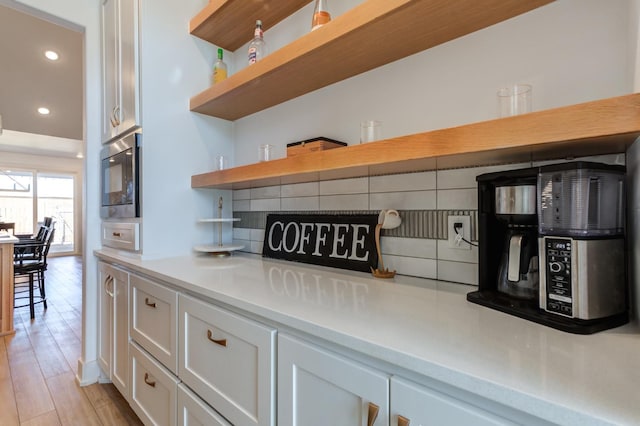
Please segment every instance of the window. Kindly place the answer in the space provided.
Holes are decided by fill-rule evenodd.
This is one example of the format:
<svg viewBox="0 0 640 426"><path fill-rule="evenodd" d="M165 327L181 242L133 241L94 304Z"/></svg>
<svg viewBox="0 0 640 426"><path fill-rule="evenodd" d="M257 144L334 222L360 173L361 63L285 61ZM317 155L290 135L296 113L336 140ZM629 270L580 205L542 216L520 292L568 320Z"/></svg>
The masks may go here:
<svg viewBox="0 0 640 426"><path fill-rule="evenodd" d="M75 176L71 174L8 170L0 168L0 221L11 222L15 223L14 233L19 234L34 234L38 228L38 224L43 222L45 217L52 217L55 224L56 233L50 249L52 253L75 252L75 217L74 212Z"/></svg>

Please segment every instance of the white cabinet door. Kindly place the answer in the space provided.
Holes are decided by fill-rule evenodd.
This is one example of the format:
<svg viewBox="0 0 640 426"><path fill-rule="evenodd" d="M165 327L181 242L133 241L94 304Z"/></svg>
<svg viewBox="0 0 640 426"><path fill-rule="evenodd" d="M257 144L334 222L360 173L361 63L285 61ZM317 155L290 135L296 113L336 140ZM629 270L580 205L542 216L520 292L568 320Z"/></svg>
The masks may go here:
<svg viewBox="0 0 640 426"><path fill-rule="evenodd" d="M99 262L100 293L99 294L100 317L99 326L100 331L99 344L99 363L101 367L125 398L129 398L129 287L129 277L126 272L103 262Z"/></svg>
<svg viewBox="0 0 640 426"><path fill-rule="evenodd" d="M113 353L111 373L111 380L115 386L128 401L129 395L129 276L126 272L119 270L114 273L115 279L113 282Z"/></svg>
<svg viewBox="0 0 640 426"><path fill-rule="evenodd" d="M239 425L267 426L275 424L275 342L276 330L226 310L181 294L179 299L180 323L180 355L179 376L188 386L232 423Z"/></svg>
<svg viewBox="0 0 640 426"><path fill-rule="evenodd" d="M290 426L371 426L389 426L389 412L388 408L389 394L388 376L342 356L294 338L279 334L278 343L278 424Z"/></svg>
<svg viewBox="0 0 640 426"><path fill-rule="evenodd" d="M465 426L469 425L480 426L510 425L515 423L470 404L430 388L396 377L391 377L391 425L396 426L444 425L453 426Z"/></svg>
<svg viewBox="0 0 640 426"><path fill-rule="evenodd" d="M98 361L103 373L110 377L111 372L112 340L113 333L112 329L113 309L113 268L105 263L99 261L99 283L100 287L99 296L99 328L98 351Z"/></svg>
<svg viewBox="0 0 640 426"><path fill-rule="evenodd" d="M178 426L232 426L227 421L214 410L205 403L195 394L191 391L183 384L178 384Z"/></svg>
<svg viewBox="0 0 640 426"><path fill-rule="evenodd" d="M138 0L103 0L102 7L102 60L103 98L102 141L104 142L133 128L140 125L139 96L139 38L138 17L139 9Z"/></svg>

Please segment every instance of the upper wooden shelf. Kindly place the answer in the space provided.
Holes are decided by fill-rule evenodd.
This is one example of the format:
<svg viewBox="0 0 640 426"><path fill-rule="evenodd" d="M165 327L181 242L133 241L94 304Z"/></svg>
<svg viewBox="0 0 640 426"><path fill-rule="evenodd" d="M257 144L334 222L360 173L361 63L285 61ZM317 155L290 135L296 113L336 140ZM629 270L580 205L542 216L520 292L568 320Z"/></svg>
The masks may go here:
<svg viewBox="0 0 640 426"><path fill-rule="evenodd" d="M190 99L190 110L229 120L238 119L334 83L484 28L552 2L553 0L425 0L368 0L335 18L327 25L309 33L267 56L261 61L239 71L224 81L213 86ZM283 0L277 3L295 3L291 0ZM216 7L211 5L207 9Z"/></svg>
<svg viewBox="0 0 640 426"><path fill-rule="evenodd" d="M201 38L227 50L234 51L252 39L256 20L261 19L265 30L272 27L310 2L312 0L261 0L257 1L237 0L211 0L207 6L190 21L189 28L190 34Z"/></svg>
<svg viewBox="0 0 640 426"><path fill-rule="evenodd" d="M640 134L640 93L623 96L516 116L394 138L366 144L356 145L253 164L192 176L191 188L209 188L236 189L351 177L483 165L624 152Z"/></svg>

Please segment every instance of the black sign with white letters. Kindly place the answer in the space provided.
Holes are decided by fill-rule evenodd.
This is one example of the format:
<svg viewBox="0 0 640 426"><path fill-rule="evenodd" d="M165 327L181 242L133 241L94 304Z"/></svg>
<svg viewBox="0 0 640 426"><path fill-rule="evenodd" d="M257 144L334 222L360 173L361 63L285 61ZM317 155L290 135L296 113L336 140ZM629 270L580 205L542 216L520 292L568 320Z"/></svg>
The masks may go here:
<svg viewBox="0 0 640 426"><path fill-rule="evenodd" d="M377 255L375 243L375 229L378 219L378 215L339 215L268 214L263 247L263 256L345 269L370 272L371 268L377 268Z"/></svg>

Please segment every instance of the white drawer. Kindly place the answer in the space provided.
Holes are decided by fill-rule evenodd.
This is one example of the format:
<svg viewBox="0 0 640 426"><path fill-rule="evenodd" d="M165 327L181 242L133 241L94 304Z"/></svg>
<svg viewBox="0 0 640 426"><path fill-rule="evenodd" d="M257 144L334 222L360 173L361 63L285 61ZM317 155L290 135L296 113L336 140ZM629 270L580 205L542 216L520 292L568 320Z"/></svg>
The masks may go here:
<svg viewBox="0 0 640 426"><path fill-rule="evenodd" d="M130 280L131 297L130 304L131 311L130 316L130 336L135 341L175 374L177 373L177 315L176 311L177 301L177 292L148 280L132 274Z"/></svg>
<svg viewBox="0 0 640 426"><path fill-rule="evenodd" d="M180 355L179 376L185 383L233 424L244 425L275 425L275 344L276 330L214 306L181 294L179 303L180 315Z"/></svg>
<svg viewBox="0 0 640 426"><path fill-rule="evenodd" d="M130 342L131 406L141 420L146 425L176 425L177 390L178 379L140 348L135 342Z"/></svg>
<svg viewBox="0 0 640 426"><path fill-rule="evenodd" d="M195 394L191 391L183 384L178 384L178 426L233 426L214 410L205 403Z"/></svg>
<svg viewBox="0 0 640 426"><path fill-rule="evenodd" d="M139 251L139 223L117 222L102 222L102 245L113 248L134 251Z"/></svg>

